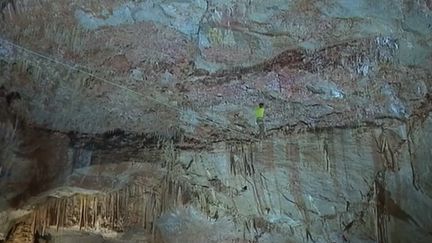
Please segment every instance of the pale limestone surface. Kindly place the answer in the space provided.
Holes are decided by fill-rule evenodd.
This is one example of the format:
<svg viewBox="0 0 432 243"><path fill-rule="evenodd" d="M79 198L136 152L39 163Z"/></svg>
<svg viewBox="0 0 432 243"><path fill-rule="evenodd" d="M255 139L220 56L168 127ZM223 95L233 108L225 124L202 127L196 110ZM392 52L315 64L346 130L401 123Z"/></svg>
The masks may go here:
<svg viewBox="0 0 432 243"><path fill-rule="evenodd" d="M6 237L12 225L16 226L9 236L9 241L25 242L32 239L34 231L50 233L54 241L104 242L148 242L430 242L432 235L432 194L430 137L432 133L431 100L432 72L432 4L430 0L322 0L239 0L166 0L130 1L108 0L42 1L16 0L16 12L10 2L4 1L1 10L6 17L0 24L0 88L0 153L0 236ZM267 137L261 141L255 140L256 126L253 110L258 102L266 103ZM7 104L7 94L18 92L22 98ZM9 139L12 132L17 139Z"/></svg>
<svg viewBox="0 0 432 243"><path fill-rule="evenodd" d="M110 239L120 241L137 234L134 239L173 242L229 242L236 240L267 242L307 242L309 236L316 242L344 242L343 237L353 242L429 242L430 236L431 211L427 209L432 205L430 172L432 153L425 134L430 134L432 119L430 115L422 124L418 124L408 131L406 126L397 122L379 127L361 127L354 129L329 129L325 131L300 133L295 135L276 136L258 143L235 145L224 143L214 144L210 150L174 150L168 146L158 152L164 155L156 163L115 150L114 154L123 158L123 164L118 160L105 165L91 164L85 167L73 169L65 179L62 187L54 187L46 193L35 195L29 202L36 205L36 228L44 226L46 207L54 209L48 211L48 218L63 218L58 222L52 219L47 225L64 227L76 230L80 223L84 232L104 233ZM44 203L40 200L48 195L56 196ZM52 231L53 237L61 237L61 232ZM109 235L112 230L125 233ZM104 153L95 149L95 153Z"/></svg>

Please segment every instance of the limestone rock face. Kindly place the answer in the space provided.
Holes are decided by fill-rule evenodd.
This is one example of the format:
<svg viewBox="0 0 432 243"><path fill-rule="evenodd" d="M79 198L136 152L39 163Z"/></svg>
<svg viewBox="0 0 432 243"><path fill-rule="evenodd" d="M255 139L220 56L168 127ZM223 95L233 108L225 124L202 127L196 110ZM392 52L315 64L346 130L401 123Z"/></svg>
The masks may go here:
<svg viewBox="0 0 432 243"><path fill-rule="evenodd" d="M0 239L9 242L350 242L432 242L432 152L429 141L432 135L432 71L432 2L428 0L255 0L148 0L144 1L112 0L40 0L0 0ZM254 109L259 102L265 103L266 137L258 140Z"/></svg>
<svg viewBox="0 0 432 243"><path fill-rule="evenodd" d="M269 110L269 126L274 129L303 123L309 126L343 126L364 122L372 122L375 118L390 117L401 119L409 117L430 89L431 42L430 38L432 19L429 1L344 1L340 0L324 1L297 0L245 1L110 1L101 4L97 1L39 1L5 1L2 11L5 17L0 27L1 34L2 85L21 94L27 108L21 114L36 124L63 131L104 132L118 128L137 132L156 133L166 137L174 137L179 131L200 132L213 137L222 134L205 132L209 119L225 126L235 126L243 132L251 133L250 127L255 125L250 111L257 102L266 100Z"/></svg>
<svg viewBox="0 0 432 243"><path fill-rule="evenodd" d="M272 242L306 242L312 239L317 242L429 242L431 235L429 226L432 219L431 210L426 210L432 203L429 172L432 168L429 162L432 155L426 134L432 129L432 117L428 116L425 121L412 127L395 121L379 127L362 127L351 129L334 129L290 135L276 136L258 143L236 144L224 142L215 144L204 150L186 150L174 147L170 142L154 152L153 158L145 158L127 148L136 147L131 138L121 137L130 143L122 149L120 145L111 151L111 159L98 160L110 151L101 148L97 138L93 139L92 155L87 157L82 149L81 156L60 159L50 162L48 167L58 164L74 164L73 168L67 170L61 186L47 184L46 193L31 195L33 199L27 202L37 207L28 210L21 226L58 239L80 237L76 230L101 234L121 242L132 240L146 240L150 242L219 242L245 241ZM23 173L16 170L26 165L11 165L12 175ZM14 192L26 193L35 191L25 188L14 188ZM5 212L5 221L18 213L10 210ZM14 184L12 178L6 178L5 183L10 186ZM88 144L83 137L78 143L77 144ZM151 152L140 149L141 153L147 155ZM88 236L87 241L94 242L95 238Z"/></svg>

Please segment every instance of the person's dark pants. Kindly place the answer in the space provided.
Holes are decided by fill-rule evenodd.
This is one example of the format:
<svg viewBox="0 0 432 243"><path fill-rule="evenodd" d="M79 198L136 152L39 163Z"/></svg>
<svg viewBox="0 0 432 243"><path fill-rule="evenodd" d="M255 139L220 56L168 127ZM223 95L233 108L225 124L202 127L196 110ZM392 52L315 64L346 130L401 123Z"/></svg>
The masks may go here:
<svg viewBox="0 0 432 243"><path fill-rule="evenodd" d="M264 137L265 132L264 119L262 118L257 118L256 121L258 125L259 129L259 135L257 135L261 138Z"/></svg>

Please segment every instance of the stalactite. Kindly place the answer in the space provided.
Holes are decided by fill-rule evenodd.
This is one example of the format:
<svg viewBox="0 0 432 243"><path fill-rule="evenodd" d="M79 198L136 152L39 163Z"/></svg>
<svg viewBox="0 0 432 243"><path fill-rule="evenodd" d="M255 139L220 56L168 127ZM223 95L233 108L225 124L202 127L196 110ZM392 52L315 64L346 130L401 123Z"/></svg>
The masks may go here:
<svg viewBox="0 0 432 243"><path fill-rule="evenodd" d="M56 229L58 232L59 228L60 220L60 215L61 217L60 213L61 199L59 202L57 199L55 205L56 203Z"/></svg>
<svg viewBox="0 0 432 243"><path fill-rule="evenodd" d="M234 154L233 147L231 147L230 152L230 171L235 177L236 173L236 169L235 164L236 166Z"/></svg>
<svg viewBox="0 0 432 243"><path fill-rule="evenodd" d="M79 216L79 228L81 231L82 226L83 210L83 203L81 195L79 198L80 202L80 208L79 206L80 211Z"/></svg>
<svg viewBox="0 0 432 243"><path fill-rule="evenodd" d="M112 227L113 229L116 228L118 216L117 210L118 200L118 193L116 192L115 191L112 195Z"/></svg>
<svg viewBox="0 0 432 243"><path fill-rule="evenodd" d="M163 211L163 209L164 209L167 198L166 197L167 190L166 189L166 182L162 185L161 190L161 211Z"/></svg>
<svg viewBox="0 0 432 243"><path fill-rule="evenodd" d="M230 161L230 172L234 175L240 174L244 176L251 176L256 173L255 172L254 159L254 149L252 144L248 145L242 145L244 144L240 145L232 145L230 148L230 155L229 153ZM240 158L240 164L239 162L236 158L236 157Z"/></svg>
<svg viewBox="0 0 432 243"><path fill-rule="evenodd" d="M42 235L45 235L46 231L49 221L49 219L48 206L44 206L43 209L44 207L44 211L43 224Z"/></svg>
<svg viewBox="0 0 432 243"><path fill-rule="evenodd" d="M37 224L36 217L37 211L35 211L32 213L32 217L31 230L31 234L34 235L35 235L36 231Z"/></svg>
<svg viewBox="0 0 432 243"><path fill-rule="evenodd" d="M86 228L87 226L88 211L87 202L87 197L83 197L83 227Z"/></svg>
<svg viewBox="0 0 432 243"><path fill-rule="evenodd" d="M157 206L157 203L155 195L153 193L152 201L153 201L152 205L153 205L152 210L152 214L151 231L154 236L154 221L157 217L158 214L156 210Z"/></svg>
<svg viewBox="0 0 432 243"><path fill-rule="evenodd" d="M38 231L44 233L51 227L57 230L64 227L77 227L83 231L105 229L121 231L130 225L140 224L145 231L154 235L156 229L155 221L163 214L170 210L186 203L195 197L195 201L201 208L204 213L209 214L213 212L213 206L216 196L211 197L211 191L198 187L192 187L185 178L179 176L179 169L182 170L179 164L175 162L176 154L172 152L166 157L172 159L166 163L166 173L162 178L160 186L150 188L146 185L140 184L132 184L121 190L105 194L91 195L82 195L80 194L64 198L49 198L47 203L35 210L33 217L33 223L32 227L34 232ZM253 170L251 164L251 156L245 149L241 155L245 161L246 166L241 163L234 165L236 171L245 170L242 174L253 174Z"/></svg>
<svg viewBox="0 0 432 243"><path fill-rule="evenodd" d="M95 226L95 219L96 215L95 214L96 210L95 203L96 197L93 197L91 201L91 207L92 209L90 215L90 223L89 223L91 228L94 228Z"/></svg>
<svg viewBox="0 0 432 243"><path fill-rule="evenodd" d="M177 205L181 205L183 204L182 199L182 187L180 186L177 187L177 192L176 203Z"/></svg>
<svg viewBox="0 0 432 243"><path fill-rule="evenodd" d="M115 204L114 199L114 195L112 194L110 194L110 211L109 209L110 215L110 228L112 228L113 229L115 224L114 223L115 218L114 215Z"/></svg>
<svg viewBox="0 0 432 243"><path fill-rule="evenodd" d="M59 212L61 213L60 218L59 227L63 227L61 226L65 225L66 219L66 206L67 201L63 199L61 199L60 208ZM58 229L57 230L58 232Z"/></svg>
<svg viewBox="0 0 432 243"><path fill-rule="evenodd" d="M147 198L144 198L143 201L143 219L142 226L145 228L143 229L147 229L148 215L148 202Z"/></svg>
<svg viewBox="0 0 432 243"><path fill-rule="evenodd" d="M382 243L386 243L390 240L388 238L387 225L387 221L386 214L387 216L386 208L386 204L387 200L385 190L385 171L381 171L377 173L374 183L374 188L376 208L376 222L378 242Z"/></svg>
<svg viewBox="0 0 432 243"><path fill-rule="evenodd" d="M252 145L253 144L250 144L249 149L250 155L249 153L251 164L252 174L255 174L254 159L255 158L254 155L254 149Z"/></svg>
<svg viewBox="0 0 432 243"><path fill-rule="evenodd" d="M241 152L242 156L241 156L243 159L243 168L244 166L243 170L245 175L250 175L250 169L248 164L248 160L246 154L244 150L244 148L242 145Z"/></svg>

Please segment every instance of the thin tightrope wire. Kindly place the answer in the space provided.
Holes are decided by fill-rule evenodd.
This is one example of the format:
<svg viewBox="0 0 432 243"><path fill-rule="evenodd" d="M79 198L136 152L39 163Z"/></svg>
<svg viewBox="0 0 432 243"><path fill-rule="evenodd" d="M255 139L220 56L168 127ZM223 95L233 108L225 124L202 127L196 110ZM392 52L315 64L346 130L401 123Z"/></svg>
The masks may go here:
<svg viewBox="0 0 432 243"><path fill-rule="evenodd" d="M73 66L64 62L60 61L56 59L39 53L27 48L8 40L1 37L1 41L5 42L14 47L23 51L47 60L54 63L58 64L75 71L83 73L89 76L101 81L109 84L116 87L153 101L157 103L161 104L169 108L177 111L181 113L184 111L176 106L171 105L159 100L149 96L147 96L142 93L133 90L117 83L109 80L105 78L100 77L82 69L75 66L81 66L77 64ZM227 126L223 127L235 133L237 133L247 137L251 139L251 140L260 141L260 140L245 133L231 128ZM218 123L207 117L203 117L194 111L196 113L196 117L204 121L215 124L215 125L219 125L223 126L223 124Z"/></svg>
<svg viewBox="0 0 432 243"><path fill-rule="evenodd" d="M75 67L81 65L76 64L73 66L69 64L59 61L58 60L45 55L39 53L12 42L3 38L1 40L9 44L14 47L25 51L26 52L39 57L50 61L66 67L68 68L85 74L101 81L112 85L119 88L133 93L137 95L142 96L146 98L173 109L175 109L178 111L182 111L180 108L173 106L158 100L152 97L146 96L145 96L141 93L138 92L119 84L104 78L95 75L82 69Z"/></svg>
<svg viewBox="0 0 432 243"><path fill-rule="evenodd" d="M150 97L119 84L98 76L86 71L66 63L57 60L48 56L39 53L12 42L3 38L1 40L8 43L16 48L23 50L26 52L50 61L66 67L71 69L85 74L101 81L107 83L124 90L153 101L175 110L179 112L183 112L183 110L177 107L158 100L152 97ZM248 138L253 141L258 142L263 141L254 137L248 134L231 128L222 124L218 123L207 117L204 117L195 112L197 117L206 122L215 124L216 125L220 125L229 130L235 133L239 134ZM276 148L276 151L279 152L280 148ZM81 65L76 64L77 66Z"/></svg>
<svg viewBox="0 0 432 243"><path fill-rule="evenodd" d="M109 80L95 75L91 73L71 65L57 60L53 58L46 56L9 41L2 38L1 40L13 46L18 49L20 49L26 52L39 57L50 61L58 64L75 71L83 73L89 76L116 87L153 101L157 103L161 104L171 109L181 112L183 112L183 110L177 107L158 100L152 97L147 96L141 93ZM229 130L247 137L254 141L262 142L261 140L240 131L235 130L227 126L225 128ZM221 125L207 117L203 117L199 115L196 111L197 117L203 119L203 120L216 125ZM285 148L275 147L273 145L273 150L277 153L282 152L286 153ZM279 184L276 176L274 179L277 186ZM280 203L280 196L279 198L279 205ZM273 160L273 165L275 163Z"/></svg>
<svg viewBox="0 0 432 243"><path fill-rule="evenodd" d="M101 81L112 85L116 87L153 101L180 112L183 112L183 110L177 107L158 100L152 97L150 97L119 84L93 74L84 70L78 68L66 63L64 63L55 59L41 54L9 41L2 38L2 41L6 42L15 47L33 55L37 56L50 61L61 65L76 71L83 73ZM257 142L261 145L261 139L258 139L245 133L231 128L227 126L225 128L233 132L241 135L247 137L253 141ZM281 147L277 146L273 146L273 151L277 153L282 153L286 154L286 147L287 143L285 143L285 146ZM216 122L207 117L203 117L199 115L195 111L197 117L207 122L212 123L216 125L223 125ZM279 184L277 179L275 176L275 183ZM294 142L295 145L299 143ZM275 163L273 160L273 165Z"/></svg>
<svg viewBox="0 0 432 243"><path fill-rule="evenodd" d="M75 66L65 63L53 58L44 55L29 49L5 39L1 37L1 41L8 43L18 49L20 49L26 52L39 57L58 64L75 71L83 73L89 76L116 87L153 101L157 103L161 104L171 109L175 110L179 112L184 112L181 108L164 102L154 98L150 96L147 96L142 93L133 90L127 87L114 82L104 78L98 76L84 70L82 68L89 69L78 64L75 64ZM203 117L196 112L196 117L211 124L212 123L216 125L216 127L219 125L228 130L246 137L253 141L261 143L263 141L254 137L249 134L233 129L228 126L225 126L207 117ZM273 153L279 153L285 154L288 152L286 146L286 145L290 144L294 144L299 145L299 142L292 142L284 141L283 146L282 147L273 145ZM210 153L221 152L226 152L226 150L214 150ZM279 183L277 177L273 177L277 186ZM273 161L273 166L275 166L275 161ZM81 69L76 67L77 66L81 67Z"/></svg>

